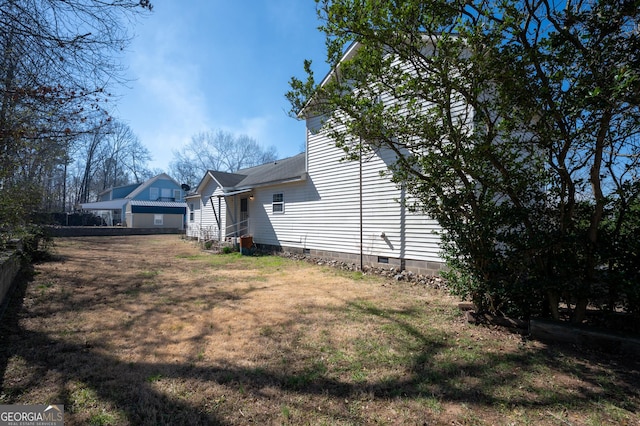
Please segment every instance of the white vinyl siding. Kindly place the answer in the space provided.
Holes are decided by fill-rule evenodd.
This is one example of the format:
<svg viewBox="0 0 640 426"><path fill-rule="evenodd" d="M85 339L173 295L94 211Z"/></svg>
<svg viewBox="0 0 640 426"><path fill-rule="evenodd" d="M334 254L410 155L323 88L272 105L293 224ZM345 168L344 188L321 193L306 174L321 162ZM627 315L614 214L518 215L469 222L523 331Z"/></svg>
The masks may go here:
<svg viewBox="0 0 640 426"><path fill-rule="evenodd" d="M216 220L216 215L221 222L220 226L224 238L226 223L226 203L224 197L220 198L217 195L222 195L222 191L214 180L211 180L202 195L202 209L201 234L204 239L220 239L218 224Z"/></svg>
<svg viewBox="0 0 640 426"><path fill-rule="evenodd" d="M307 176L299 181L268 185L257 185L251 189L253 198L248 201L249 221L249 232L257 244L261 244L357 255L361 253L391 264L393 259L442 263L440 255L440 225L424 215L410 212L403 204L408 194L379 172L388 171L388 166L395 162L395 153L383 150L365 154L363 161L342 161L344 153L321 129L321 117L307 118L306 150ZM217 204L216 195L221 193L220 188L207 188L202 193L201 228L215 224L211 208L210 195ZM248 195L238 194L222 200L223 222L232 223L238 218L240 198ZM461 103L455 113L462 122L470 123L472 112ZM380 98L385 103L394 102L388 93Z"/></svg>
<svg viewBox="0 0 640 426"><path fill-rule="evenodd" d="M302 182L285 184L255 192L256 196L252 204L252 232L257 243L356 254L360 254L360 190L358 162L340 161L344 152L336 147L334 143L323 134L309 131L307 149L308 179ZM440 228L436 222L422 215L410 213L399 201L406 195L380 173L394 158L389 151L368 157L362 164L363 180L363 251L365 255L437 262L442 262L439 253L439 237L436 233ZM286 216L272 211L273 194L286 191ZM311 128L317 125L317 118L308 120L307 127ZM386 238L380 237L383 232Z"/></svg>
<svg viewBox="0 0 640 426"><path fill-rule="evenodd" d="M186 231L186 235L191 238L199 238L199 232L201 220L201 214L202 210L200 204L201 201L199 197L196 199L192 197L187 200L189 206L193 206L193 210L189 213L193 216L193 220L189 220Z"/></svg>
<svg viewBox="0 0 640 426"><path fill-rule="evenodd" d="M201 240L218 239L220 238L218 226L213 208L221 221L222 231L224 235L226 224L226 213L227 208L224 196L220 198L220 204L218 204L218 195L222 195L222 191L214 180L210 179L202 189L198 198L190 197L187 202L194 204L194 220L189 222L187 230L187 236Z"/></svg>

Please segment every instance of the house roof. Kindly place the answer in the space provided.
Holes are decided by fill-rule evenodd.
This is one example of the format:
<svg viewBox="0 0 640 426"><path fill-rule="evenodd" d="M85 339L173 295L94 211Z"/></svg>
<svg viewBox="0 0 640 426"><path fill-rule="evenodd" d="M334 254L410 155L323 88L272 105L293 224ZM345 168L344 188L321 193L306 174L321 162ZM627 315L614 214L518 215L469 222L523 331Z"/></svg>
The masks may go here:
<svg viewBox="0 0 640 426"><path fill-rule="evenodd" d="M135 190L135 189L141 185L143 184L141 183L132 183L134 184L129 184L111 187L104 190L98 193L98 196L102 196L104 194L111 192L115 190L126 188L130 188L131 191Z"/></svg>
<svg viewBox="0 0 640 426"><path fill-rule="evenodd" d="M225 195L232 195L259 186L269 185L291 181L304 179L306 172L306 158L305 153L301 153L295 156L256 166L239 170L234 173L224 172L209 170L197 186L196 194L190 194L185 198L189 198L199 193L202 193L207 182L213 178L222 189Z"/></svg>
<svg viewBox="0 0 640 426"><path fill-rule="evenodd" d="M246 175L241 173L240 171L236 173L232 173L216 171L210 170L208 173L223 187L231 187L235 186L244 179L246 178Z"/></svg>
<svg viewBox="0 0 640 426"><path fill-rule="evenodd" d="M339 74L340 64L354 57L357 52L362 46L360 42L354 41L347 47L344 53L337 66L329 70L328 72L320 83L318 87L322 87L326 85L330 81L335 78ZM305 118L308 111L312 109L313 105L317 100L315 93L306 103L301 110L297 112L297 117L301 119Z"/></svg>
<svg viewBox="0 0 640 426"><path fill-rule="evenodd" d="M137 200L129 200L127 209L134 213L163 214L185 214L187 209L187 203L183 202L167 202L159 201Z"/></svg>
<svg viewBox="0 0 640 426"><path fill-rule="evenodd" d="M336 66L330 69L318 86L318 87L322 87L328 84L332 80L339 76L340 72L340 65L346 61L352 59L363 46L361 42L357 41L354 41L348 45L344 52L342 57ZM317 101L315 93L311 97L297 114L297 118L304 119L310 112L313 116L313 106ZM422 36L422 40L426 45L429 44L433 45L434 41L434 38L440 38L440 36L434 36L423 32ZM458 38L455 35L448 35L448 37Z"/></svg>
<svg viewBox="0 0 640 426"><path fill-rule="evenodd" d="M238 189L248 187L252 187L284 182L290 180L302 178L306 171L306 158L305 153L301 153L295 156L238 171L237 174L245 175L246 177L236 184L234 189Z"/></svg>
<svg viewBox="0 0 640 426"><path fill-rule="evenodd" d="M133 206L158 207L175 207L186 208L187 204L184 202L167 202L159 201L137 200L133 200L124 198L126 199L116 199L107 201L88 203L81 203L80 205L83 210L111 210L122 209L125 205L129 203Z"/></svg>
<svg viewBox="0 0 640 426"><path fill-rule="evenodd" d="M127 200L125 199L117 199L113 200L99 202L85 203L80 204L82 210L113 210L122 209L125 204L126 204Z"/></svg>
<svg viewBox="0 0 640 426"><path fill-rule="evenodd" d="M241 174L218 171L212 170L208 170L196 187L194 192L188 195L184 198L190 198L196 196L204 191L205 186L207 185L210 180L215 180L218 186L225 187L231 187L243 180L246 176Z"/></svg>
<svg viewBox="0 0 640 426"><path fill-rule="evenodd" d="M181 185L168 175L166 173L162 173L146 181L125 197L128 198L133 198L139 194L145 189L149 187L158 180L163 179L168 180L174 183L179 187Z"/></svg>
<svg viewBox="0 0 640 426"><path fill-rule="evenodd" d="M106 193L113 192L114 190L126 188L131 188L131 192L130 192L123 198L133 198L145 189L155 182L160 179L165 179L174 182L177 186L181 185L168 175L166 173L162 173L144 182L124 185L108 188L100 192L97 196L101 196Z"/></svg>
<svg viewBox="0 0 640 426"><path fill-rule="evenodd" d="M159 201L137 200L130 200L129 203L133 206L159 207L182 207L187 208L187 204L184 202L177 202Z"/></svg>

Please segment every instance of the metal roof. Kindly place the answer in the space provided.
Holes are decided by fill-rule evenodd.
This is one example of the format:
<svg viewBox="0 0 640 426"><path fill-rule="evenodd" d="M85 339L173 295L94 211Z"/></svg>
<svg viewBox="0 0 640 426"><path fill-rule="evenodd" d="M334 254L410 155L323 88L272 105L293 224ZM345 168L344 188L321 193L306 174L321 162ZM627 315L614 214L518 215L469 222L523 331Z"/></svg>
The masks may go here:
<svg viewBox="0 0 640 426"><path fill-rule="evenodd" d="M117 199L108 201L89 203L81 203L80 205L82 210L114 210L123 209L126 204L129 203L134 206L163 207L187 207L187 203L183 202L148 201L144 200Z"/></svg>
<svg viewBox="0 0 640 426"><path fill-rule="evenodd" d="M188 203L182 202L158 201L136 200L130 200L130 204L133 206L161 207L182 207L186 208Z"/></svg>
<svg viewBox="0 0 640 426"><path fill-rule="evenodd" d="M80 205L82 210L113 210L122 209L128 200L126 199L116 199L114 200L104 201L100 202L86 203L81 203Z"/></svg>

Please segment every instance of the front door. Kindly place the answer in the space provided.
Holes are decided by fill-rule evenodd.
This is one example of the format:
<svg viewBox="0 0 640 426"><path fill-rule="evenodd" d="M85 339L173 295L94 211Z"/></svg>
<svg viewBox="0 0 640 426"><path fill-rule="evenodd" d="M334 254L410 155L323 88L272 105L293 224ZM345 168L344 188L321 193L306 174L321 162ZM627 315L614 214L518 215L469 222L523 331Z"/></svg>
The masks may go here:
<svg viewBox="0 0 640 426"><path fill-rule="evenodd" d="M249 205L247 196L240 199L240 216L239 231L239 235L242 236L248 234L248 222L249 218L248 205Z"/></svg>

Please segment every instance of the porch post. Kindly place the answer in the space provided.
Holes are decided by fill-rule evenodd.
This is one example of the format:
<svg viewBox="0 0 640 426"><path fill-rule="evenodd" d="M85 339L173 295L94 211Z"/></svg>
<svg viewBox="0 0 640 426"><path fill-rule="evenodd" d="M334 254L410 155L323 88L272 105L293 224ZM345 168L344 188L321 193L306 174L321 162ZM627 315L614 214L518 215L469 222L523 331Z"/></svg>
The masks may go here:
<svg viewBox="0 0 640 426"><path fill-rule="evenodd" d="M221 202L221 198L222 197L218 196L218 209L220 216L220 220L218 221L219 239L219 243L222 243L223 239L222 232L222 221ZM226 224L226 213L225 215L225 226Z"/></svg>

